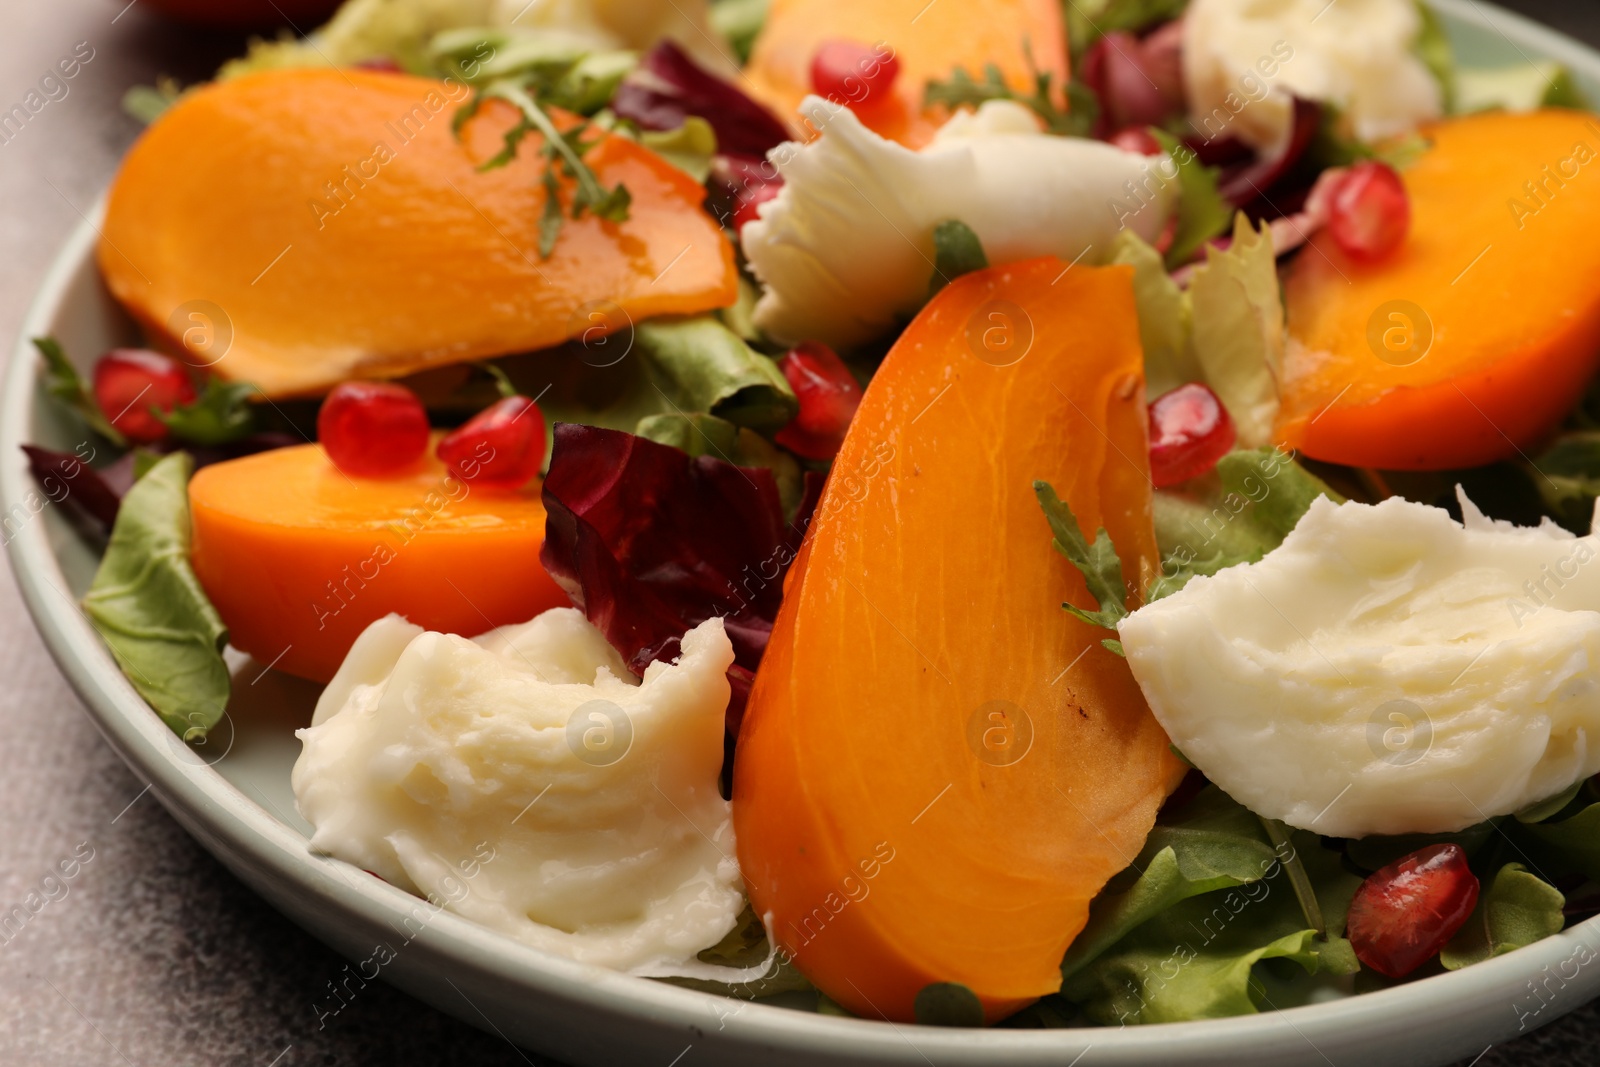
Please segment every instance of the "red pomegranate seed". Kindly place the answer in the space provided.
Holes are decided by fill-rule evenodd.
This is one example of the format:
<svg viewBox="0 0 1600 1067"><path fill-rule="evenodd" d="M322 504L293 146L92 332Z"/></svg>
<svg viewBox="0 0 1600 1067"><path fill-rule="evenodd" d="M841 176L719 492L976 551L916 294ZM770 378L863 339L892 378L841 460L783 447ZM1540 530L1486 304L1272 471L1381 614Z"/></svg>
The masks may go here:
<svg viewBox="0 0 1600 1067"><path fill-rule="evenodd" d="M1181 483L1210 471L1219 459L1231 450L1236 440L1236 430L1225 407L1210 388L1200 383L1188 383L1158 397L1149 407L1150 462L1153 482L1158 487L1167 487Z"/></svg>
<svg viewBox="0 0 1600 1067"><path fill-rule="evenodd" d="M429 434L428 416L422 404L410 390L394 383L354 381L336 385L324 400L317 417L318 439L336 466L347 474L366 477L380 477L400 472L414 464L426 451Z"/></svg>
<svg viewBox="0 0 1600 1067"><path fill-rule="evenodd" d="M899 72L899 60L892 54L851 40L834 39L822 42L814 55L811 66L812 89L815 93L837 103L857 106L879 102L886 98Z"/></svg>
<svg viewBox="0 0 1600 1067"><path fill-rule="evenodd" d="M1164 151L1161 145L1149 131L1148 127L1140 126L1131 126L1118 131L1109 138L1110 143L1125 150L1147 156L1161 155Z"/></svg>
<svg viewBox="0 0 1600 1067"><path fill-rule="evenodd" d="M436 456L459 477L477 487L500 489L516 489L526 484L538 474L544 458L546 445L544 418L535 403L526 396L516 395L499 400L441 439L436 449Z"/></svg>
<svg viewBox="0 0 1600 1067"><path fill-rule="evenodd" d="M1328 227L1336 243L1353 258L1370 261L1388 256L1402 244L1408 232L1410 220L1409 198L1399 174L1386 163L1368 160L1352 166L1330 193Z"/></svg>
<svg viewBox="0 0 1600 1067"><path fill-rule="evenodd" d="M93 371L93 387L96 403L109 421L133 443L152 443L164 439L169 431L153 412L169 413L176 405L194 402L196 395L194 384L182 364L169 357L152 351L136 349L115 349L98 359Z"/></svg>
<svg viewBox="0 0 1600 1067"><path fill-rule="evenodd" d="M1371 874L1356 891L1348 912L1347 935L1360 962L1391 978L1403 977L1434 956L1468 919L1479 897L1479 881L1469 868L1465 852L1456 844L1437 844L1420 849Z"/></svg>
<svg viewBox="0 0 1600 1067"><path fill-rule="evenodd" d="M779 444L807 459L829 459L838 452L850 422L861 400L861 389L853 375L831 348L818 342L804 342L785 354L778 363L799 401L799 413L774 438Z"/></svg>
<svg viewBox="0 0 1600 1067"><path fill-rule="evenodd" d="M733 226L736 233L742 232L744 226L758 218L757 208L762 204L775 198L783 187L783 182L779 180L772 182L754 182L747 186L739 193L733 216Z"/></svg>

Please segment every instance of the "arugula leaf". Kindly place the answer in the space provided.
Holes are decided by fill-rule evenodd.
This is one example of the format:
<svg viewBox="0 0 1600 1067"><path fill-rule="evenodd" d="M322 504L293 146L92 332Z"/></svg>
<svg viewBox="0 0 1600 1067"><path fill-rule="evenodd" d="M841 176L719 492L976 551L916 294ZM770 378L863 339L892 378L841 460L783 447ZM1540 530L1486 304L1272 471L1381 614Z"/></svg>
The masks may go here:
<svg viewBox="0 0 1600 1067"><path fill-rule="evenodd" d="M1445 115L1455 112L1456 82L1454 51L1442 20L1424 0L1414 0L1421 24L1419 35L1412 50L1428 69L1440 87Z"/></svg>
<svg viewBox="0 0 1600 1067"><path fill-rule="evenodd" d="M1007 100L1022 104L1032 110L1044 124L1048 133L1064 136L1089 137L1098 111L1098 103L1092 92L1077 82L1068 82L1067 97L1071 110L1064 110L1056 104L1056 95L1052 90L1053 75L1047 71L1033 70L1034 85L1032 94L1022 94L1012 88L997 65L985 64L982 80L975 79L964 67L954 67L947 81L929 80L924 90L924 103L928 106L943 105L953 110L963 106L976 107L990 100Z"/></svg>
<svg viewBox="0 0 1600 1067"><path fill-rule="evenodd" d="M1178 900L1148 918L1064 979L1061 996L1079 1005L1092 1020L1108 1024L1165 1022L1255 1013L1263 988L1253 970L1262 960L1280 958L1296 961L1308 974L1349 974L1359 968L1352 949L1342 935L1345 916L1360 879L1342 869L1338 855L1322 846L1315 835L1297 831L1291 842L1315 889L1319 909L1328 921L1329 936L1325 941L1307 926L1284 864L1271 856L1252 872L1244 868L1250 855L1246 844L1215 877L1219 888L1186 896L1194 886L1180 882L1176 848L1173 863L1156 870L1161 883L1146 886L1147 893L1162 889ZM1254 877L1226 885L1247 872Z"/></svg>
<svg viewBox="0 0 1600 1067"><path fill-rule="evenodd" d="M1103 527L1099 529L1093 542L1087 541L1073 512L1048 483L1035 481L1034 490L1054 535L1053 546L1083 574L1089 593L1097 600L1099 611L1090 612L1068 603L1062 605L1070 614L1092 625L1114 630L1118 622L1128 614L1121 563L1108 533Z"/></svg>
<svg viewBox="0 0 1600 1067"><path fill-rule="evenodd" d="M984 1025L984 1011L981 1001L969 987L958 983L940 982L923 986L914 999L914 1019L919 1025L978 1028Z"/></svg>
<svg viewBox="0 0 1600 1067"><path fill-rule="evenodd" d="M194 460L180 451L158 461L123 497L105 554L81 606L131 683L171 729L186 741L201 738L222 718L230 689L230 676L220 652L227 629L206 596L189 563L190 521L187 487Z"/></svg>
<svg viewBox="0 0 1600 1067"><path fill-rule="evenodd" d="M1371 872L1386 866L1401 858L1430 845L1452 843L1462 848L1469 858L1474 858L1496 836L1500 819L1486 821L1453 833L1426 834L1374 835L1347 841L1345 847L1347 857L1361 870Z"/></svg>
<svg viewBox="0 0 1600 1067"><path fill-rule="evenodd" d="M1455 970L1517 949L1559 932L1564 926L1564 897L1561 892L1516 862L1503 865L1489 886L1482 894L1472 915L1440 953L1440 961L1447 970Z"/></svg>
<svg viewBox="0 0 1600 1067"><path fill-rule="evenodd" d="M773 957L763 922L747 903L732 929L719 943L698 953L698 962L716 966L740 969L753 968L772 957L772 961L765 976L749 981L732 983L704 977L669 976L658 979L668 983L737 999L754 999L786 992L809 991L814 988L786 954L780 953ZM730 1015L739 1009L733 1006Z"/></svg>
<svg viewBox="0 0 1600 1067"><path fill-rule="evenodd" d="M547 259L552 254L561 226L558 172L575 181L570 217L577 220L587 212L607 221L620 222L628 220L631 195L623 183L606 188L581 157L594 145L581 140L590 124L582 121L565 131L559 130L535 98L513 81L503 80L490 83L459 111L451 123L459 138L462 124L480 107L483 98L500 98L516 106L523 117L505 133L503 150L480 166L480 171L506 165L515 155L522 140L531 132L538 132L544 138L539 152L546 162L541 182L547 196L540 224L540 256Z"/></svg>
<svg viewBox="0 0 1600 1067"><path fill-rule="evenodd" d="M1151 132L1176 168L1179 191L1179 203L1173 239L1165 257L1168 268L1174 269L1188 262L1206 241L1223 233L1234 218L1234 208L1219 192L1218 169L1203 165L1194 151L1181 144L1175 136L1153 127Z"/></svg>
<svg viewBox="0 0 1600 1067"><path fill-rule="evenodd" d="M1559 814L1571 804L1587 783L1587 779L1581 778L1572 783L1567 789L1543 801L1534 804L1515 813L1516 820L1523 824L1534 824L1544 822Z"/></svg>
<svg viewBox="0 0 1600 1067"><path fill-rule="evenodd" d="M1158 546L1162 551L1163 569L1147 591L1147 603L1179 591L1192 577L1213 574L1227 566L1256 561L1281 543L1318 495L1342 504L1344 498L1281 451L1264 449L1231 451L1218 462L1213 477L1193 483L1182 491L1160 490L1154 496L1153 507Z"/></svg>
<svg viewBox="0 0 1600 1067"><path fill-rule="evenodd" d="M675 387L676 401L686 412L704 412L759 431L775 432L791 421L798 411L798 401L784 375L773 360L755 351L713 315L702 315L684 318L654 318L634 326L636 344Z"/></svg>
<svg viewBox="0 0 1600 1067"><path fill-rule="evenodd" d="M798 462L793 455L779 448L754 431L709 414L688 414L670 413L650 416L640 420L634 432L637 436L682 450L691 456L710 455L741 467L766 468L773 472L786 516L793 517L804 495L804 477Z"/></svg>
<svg viewBox="0 0 1600 1067"><path fill-rule="evenodd" d="M1582 535L1589 533L1595 510L1595 499L1600 496L1600 430L1581 430L1562 434L1528 465L1536 476L1531 479L1547 510L1566 528Z"/></svg>
<svg viewBox="0 0 1600 1067"><path fill-rule="evenodd" d="M55 337L33 337L32 342L44 359L45 367L41 382L47 394L75 413L93 430L118 447L126 447L127 441L105 416Z"/></svg>
<svg viewBox="0 0 1600 1067"><path fill-rule="evenodd" d="M156 409L153 414L169 428L175 437L199 445L219 445L246 437L256 430L256 412L248 399L260 390L252 383L208 378L196 400L190 404L176 405L168 414Z"/></svg>
<svg viewBox="0 0 1600 1067"><path fill-rule="evenodd" d="M1136 928L1182 900L1262 879L1277 858L1256 817L1213 785L1206 787L1174 817L1168 814L1151 832L1130 870L1138 875L1132 885L1113 891L1116 881L1092 901L1088 923L1071 945L1062 964L1063 977L1071 977Z"/></svg>
<svg viewBox="0 0 1600 1067"><path fill-rule="evenodd" d="M962 275L987 268L989 263L979 238L971 228L959 220L949 219L939 223L934 227L935 268L930 280L929 298L934 297L951 281Z"/></svg>

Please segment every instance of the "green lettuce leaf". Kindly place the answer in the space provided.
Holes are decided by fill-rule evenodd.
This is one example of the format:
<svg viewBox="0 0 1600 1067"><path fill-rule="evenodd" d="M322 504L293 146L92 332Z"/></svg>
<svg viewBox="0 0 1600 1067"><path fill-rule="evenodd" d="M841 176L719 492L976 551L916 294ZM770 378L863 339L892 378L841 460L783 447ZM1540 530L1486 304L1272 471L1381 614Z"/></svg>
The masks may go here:
<svg viewBox="0 0 1600 1067"><path fill-rule="evenodd" d="M1174 282L1158 252L1131 229L1122 229L1112 243L1108 264L1130 266L1134 269L1133 285L1144 356L1147 398L1153 399L1186 383L1204 380L1204 375L1194 355L1191 340L1191 307L1189 297Z"/></svg>
<svg viewBox="0 0 1600 1067"><path fill-rule="evenodd" d="M1511 951L1555 934L1563 928L1565 899L1562 893L1516 862L1503 865L1490 885L1481 894L1474 912L1462 928L1440 953L1440 961L1447 970L1455 970Z"/></svg>
<svg viewBox="0 0 1600 1067"><path fill-rule="evenodd" d="M1358 967L1352 948L1342 935L1345 916L1360 879L1342 869L1338 854L1324 848L1314 834L1296 833L1291 842L1315 889L1318 905L1329 926L1326 940L1308 927L1285 865L1271 861L1249 881L1185 897L1159 911L1074 972L1063 984L1061 996L1079 1006L1090 1019L1108 1025L1178 1021L1253 1013L1275 1004L1268 1001L1257 965L1271 959L1293 960L1308 974L1352 974ZM1159 873L1171 883L1182 877L1175 862ZM1217 874L1219 881L1244 872L1236 869ZM1180 897L1190 886L1179 884L1169 892Z"/></svg>
<svg viewBox="0 0 1600 1067"><path fill-rule="evenodd" d="M786 515L793 517L803 497L803 473L796 458L753 431L707 414L671 414L653 415L640 420L634 432L641 437L682 450L692 456L709 455L742 467L767 468L773 471Z"/></svg>
<svg viewBox="0 0 1600 1067"><path fill-rule="evenodd" d="M776 362L757 352L713 315L704 315L685 318L658 318L639 323L635 328L635 344L649 358L676 395L669 399L684 413L702 412L716 415L732 423L765 432L775 432L791 421L798 411L798 401Z"/></svg>
<svg viewBox="0 0 1600 1067"><path fill-rule="evenodd" d="M81 606L132 684L172 730L187 741L202 737L222 718L230 690L230 677L220 651L226 639L226 627L207 598L189 563L190 525L187 484L194 465L190 457L181 451L161 459L131 488L123 500L103 559Z"/></svg>
<svg viewBox="0 0 1600 1067"><path fill-rule="evenodd" d="M1260 880L1269 870L1277 857L1257 818L1214 786L1208 786L1171 822L1156 825L1128 873L1138 875L1132 884L1120 889L1115 881L1092 902L1088 923L1072 944L1062 964L1063 977L1071 977L1140 925L1184 899Z"/></svg>
<svg viewBox="0 0 1600 1067"><path fill-rule="evenodd" d="M118 447L126 447L127 441L101 411L98 404L57 340L49 336L33 338L32 342L43 358L45 365L40 381L47 395L75 414L91 429Z"/></svg>
<svg viewBox="0 0 1600 1067"><path fill-rule="evenodd" d="M252 40L246 56L225 63L217 77L230 78L262 70L335 65L342 66L377 58L393 58L411 73L433 74L426 47L435 34L445 30L493 25L497 9L495 0L346 0L328 23L303 39L286 34L273 41Z"/></svg>
<svg viewBox="0 0 1600 1067"><path fill-rule="evenodd" d="M1178 169L1179 206L1173 239L1165 258L1168 267L1174 269L1188 262L1206 241L1223 233L1234 216L1234 208L1220 195L1217 169L1203 165L1193 150L1181 145L1177 138L1162 130L1152 129L1152 133Z"/></svg>
<svg viewBox="0 0 1600 1067"><path fill-rule="evenodd" d="M929 295L930 300L951 281L962 275L987 268L989 263L976 232L959 220L951 219L939 223L934 227L935 267L930 280Z"/></svg>
<svg viewBox="0 0 1600 1067"><path fill-rule="evenodd" d="M1121 563L1107 531L1101 527L1092 543L1087 540L1073 512L1048 483L1035 481L1034 488L1054 537L1053 546L1082 573L1089 591L1099 605L1099 611L1088 611L1066 602L1061 606L1071 614L1092 625L1114 630L1118 621L1127 616L1126 589L1121 572Z"/></svg>
<svg viewBox="0 0 1600 1067"><path fill-rule="evenodd" d="M773 956L763 922L747 903L732 930L716 945L701 951L697 957L699 962L716 966L744 969L754 967L771 958L771 963L765 976L752 981L732 983L713 979L676 976L659 979L668 983L733 998L748 1000L787 992L812 990L812 986L784 952Z"/></svg>
<svg viewBox="0 0 1600 1067"><path fill-rule="evenodd" d="M1580 874L1594 881L1600 881L1600 802L1589 805L1570 817L1557 821L1518 825L1517 836L1537 870L1554 877L1572 873Z"/></svg>
<svg viewBox="0 0 1600 1067"><path fill-rule="evenodd" d="M1192 577L1212 574L1234 564L1255 562L1282 542L1318 495L1340 503L1344 498L1281 451L1266 449L1232 451L1220 460L1213 474L1177 490L1156 491L1153 502L1156 535L1163 562L1162 572L1147 591L1147 602L1178 592Z"/></svg>
<svg viewBox="0 0 1600 1067"><path fill-rule="evenodd" d="M124 112L144 125L149 125L180 99L185 92L173 78L164 75L158 77L154 85L135 85L126 90L121 100L121 106Z"/></svg>
<svg viewBox="0 0 1600 1067"><path fill-rule="evenodd" d="M642 131L639 135L639 142L697 181L703 184L710 173L712 158L717 149L716 135L709 122L697 116L690 116L676 129L661 131Z"/></svg>
<svg viewBox="0 0 1600 1067"><path fill-rule="evenodd" d="M1195 356L1206 381L1226 406L1236 425L1240 443L1249 448L1269 444L1278 405L1276 378L1286 345L1286 327L1272 238L1265 224L1257 231L1240 212L1235 221L1232 244L1225 250L1209 249L1206 262L1194 271L1187 293L1192 307L1192 340Z"/></svg>

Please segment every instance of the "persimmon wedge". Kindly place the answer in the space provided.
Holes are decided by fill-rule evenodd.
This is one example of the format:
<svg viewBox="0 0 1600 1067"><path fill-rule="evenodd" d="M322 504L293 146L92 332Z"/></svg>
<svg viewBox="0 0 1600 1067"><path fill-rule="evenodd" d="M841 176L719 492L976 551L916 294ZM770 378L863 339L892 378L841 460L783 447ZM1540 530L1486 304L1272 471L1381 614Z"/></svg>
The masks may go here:
<svg viewBox="0 0 1600 1067"><path fill-rule="evenodd" d="M1124 660L1100 644L1109 633L1068 616L1062 602L1093 606L1081 575L1056 551L1033 489L1035 479L1050 481L1088 530L1109 529L1133 587L1142 589L1158 562L1151 513L1141 351L1129 269L1074 267L1052 257L974 273L952 282L908 327L867 388L796 563L748 705L735 757L733 804L740 861L756 913L771 915L776 942L826 994L861 1016L911 1021L921 989L949 981L972 989L992 1022L1059 987L1062 955L1085 922L1091 897L1137 854L1180 768Z"/></svg>
<svg viewBox="0 0 1600 1067"><path fill-rule="evenodd" d="M992 63L1012 87L1027 96L1034 92L1034 71L1049 73L1057 90L1066 84L1068 67L1060 5L1053 0L988 0L984 3L928 3L924 0L772 0L762 31L755 40L745 77L752 92L788 122L796 122L799 102L812 91L811 66L819 47L830 39L846 39L868 47L883 44L901 64L891 98L857 109L862 122L883 136L917 148L927 142L946 116L924 108L924 91L929 80L947 80L958 66L979 80Z"/></svg>
<svg viewBox="0 0 1600 1067"><path fill-rule="evenodd" d="M731 245L701 206L704 188L637 143L608 134L584 157L604 185L625 184L632 198L627 222L567 218L548 260L539 255L543 163L536 134L524 141L511 164L483 172L477 166L497 153L517 112L498 100L466 125L462 144L451 133L452 114L468 97L465 86L394 74L353 70L302 69L259 73L213 84L186 96L148 129L125 157L110 193L98 260L112 292L152 336L224 377L253 381L270 396L315 392L348 377L394 377L438 365L548 347L588 330L667 313L692 313L733 303L737 283ZM566 181L561 196L569 209L574 188Z"/></svg>
<svg viewBox="0 0 1600 1067"><path fill-rule="evenodd" d="M230 643L265 664L322 683L330 679L358 635L375 620L393 611L428 629L471 636L501 625L524 622L546 609L570 604L538 561L546 520L537 485L513 492L476 489L429 454L410 471L390 479L351 478L338 471L317 444L275 450L204 467L189 482L193 529L191 561L200 582L230 631Z"/></svg>
<svg viewBox="0 0 1600 1067"><path fill-rule="evenodd" d="M1571 410L1600 359L1600 124L1588 114L1563 109L1521 114L1487 113L1441 122L1422 131L1432 145L1403 175L1413 214L1409 236L1396 253L1376 263L1360 263L1342 252L1325 229L1294 260L1285 285L1290 348L1280 380L1279 441L1322 461L1387 469L1453 469L1480 465L1528 451Z"/></svg>

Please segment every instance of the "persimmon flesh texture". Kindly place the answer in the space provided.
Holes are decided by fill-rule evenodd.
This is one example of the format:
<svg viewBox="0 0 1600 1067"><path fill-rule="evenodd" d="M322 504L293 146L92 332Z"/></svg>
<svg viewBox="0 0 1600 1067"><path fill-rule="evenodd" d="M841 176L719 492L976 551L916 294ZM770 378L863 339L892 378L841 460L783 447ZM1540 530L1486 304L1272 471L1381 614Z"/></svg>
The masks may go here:
<svg viewBox="0 0 1600 1067"><path fill-rule="evenodd" d="M653 315L697 312L733 303L737 284L731 244L700 206L705 189L662 158L623 137L598 134L585 159L603 185L624 184L633 198L626 222L570 217L574 184L564 180L561 195L566 218L548 260L538 253L544 164L537 134L525 139L509 165L482 171L518 115L508 103L493 100L454 137L451 118L468 97L466 86L382 72L320 69L262 72L198 88L155 122L129 151L111 188L98 259L111 291L157 341L224 377L255 382L269 396L317 392L350 377L396 377L430 367L548 347L597 328L611 330Z"/></svg>
<svg viewBox="0 0 1600 1067"><path fill-rule="evenodd" d="M1068 67L1060 6L1053 0L989 0L981 4L928 3L924 0L772 0L762 31L756 39L745 75L750 90L787 122L796 123L798 103L812 91L811 66L818 49L828 40L843 39L893 55L901 65L889 99L869 101L857 111L862 122L883 136L917 148L926 143L946 116L941 108L925 109L923 96L929 80L948 80L958 66L981 82L989 65L995 65L1009 86L1026 97L1034 92L1034 70L1048 74L1057 93L1066 84ZM851 107L866 88L859 76L837 103Z"/></svg>
<svg viewBox="0 0 1600 1067"><path fill-rule="evenodd" d="M992 1021L1059 987L1062 954L1085 923L1090 900L1138 851L1180 769L1123 659L1101 645L1112 634L1067 615L1063 601L1093 608L1082 576L1055 549L1032 482L1050 481L1088 530L1109 529L1134 588L1142 588L1155 567L1141 353L1129 270L1085 267L1048 258L970 274L949 285L907 328L867 388L800 554L752 693L737 749L733 798L740 861L756 912L770 914L777 943L824 992L858 1015L910 1021L917 992L934 982L969 986Z"/></svg>
<svg viewBox="0 0 1600 1067"><path fill-rule="evenodd" d="M1529 454L1573 407L1600 360L1600 144L1600 124L1588 113L1552 109L1527 114L1487 113L1441 122L1421 131L1431 145L1402 175L1413 213L1409 235L1396 253L1370 264L1345 255L1325 229L1295 258L1285 285L1290 347L1280 379L1282 405L1275 433L1280 442L1322 461L1386 469L1457 469Z"/></svg>
<svg viewBox="0 0 1600 1067"><path fill-rule="evenodd" d="M265 664L319 682L329 681L358 635L375 620L393 611L428 629L471 636L501 625L524 622L547 609L570 604L539 562L546 518L537 484L518 491L482 489L452 473L429 451L413 467L390 478L355 478L338 471L319 444L275 450L204 467L191 480L189 490L193 526L192 563L200 582L230 631L230 643Z"/></svg>

